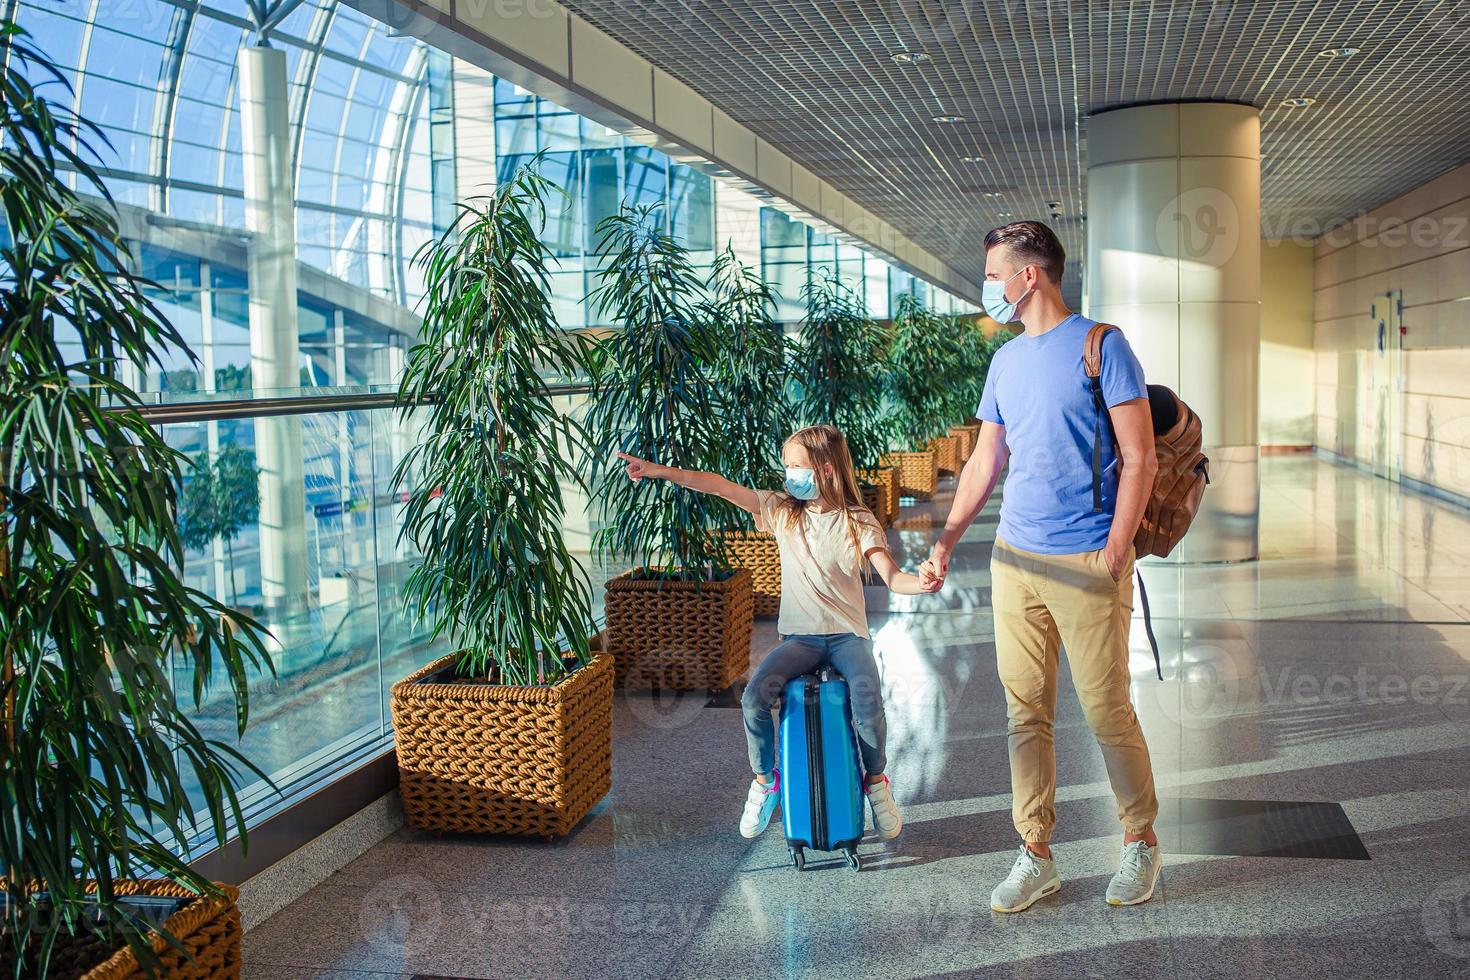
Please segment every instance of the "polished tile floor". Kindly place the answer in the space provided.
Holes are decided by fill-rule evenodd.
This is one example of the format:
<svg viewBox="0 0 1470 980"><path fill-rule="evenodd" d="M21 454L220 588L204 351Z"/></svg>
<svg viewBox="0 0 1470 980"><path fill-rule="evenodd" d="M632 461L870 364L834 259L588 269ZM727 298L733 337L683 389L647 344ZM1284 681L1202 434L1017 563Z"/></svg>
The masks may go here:
<svg viewBox="0 0 1470 980"><path fill-rule="evenodd" d="M397 833L246 936L246 976L261 978L423 976L456 977L1050 976L1054 977L1470 976L1470 513L1316 458L1281 457L1264 460L1259 562L1230 566L1144 568L1168 680L1157 681L1140 619L1133 629L1134 698L1151 746L1163 808L1164 888L1151 904L1117 910L1101 898L1121 844L1101 757L1065 679L1059 701L1057 854L1064 889L1020 916L992 914L987 895L1013 859L1003 697L994 675L987 567L997 505L993 502L963 541L944 593L912 599L870 589L870 620L885 676L891 777L908 822L899 841L863 845L869 863L857 874L838 862L799 874L789 867L778 819L760 840L744 841L734 827L747 782L739 712L716 699L617 695L613 794L572 835L558 844ZM904 565L922 559L950 500L943 491L932 504L911 506L889 538ZM752 655L757 660L776 641L773 622L758 620Z"/></svg>

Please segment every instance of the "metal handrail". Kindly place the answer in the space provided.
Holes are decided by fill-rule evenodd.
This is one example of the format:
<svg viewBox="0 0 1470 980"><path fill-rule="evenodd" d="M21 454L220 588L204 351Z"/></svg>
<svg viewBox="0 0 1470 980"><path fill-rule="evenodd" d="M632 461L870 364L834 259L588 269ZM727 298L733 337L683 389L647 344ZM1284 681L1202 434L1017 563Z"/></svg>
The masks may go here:
<svg viewBox="0 0 1470 980"><path fill-rule="evenodd" d="M150 424L165 424L243 419L351 411L389 409L398 405L398 393L391 391L300 395L150 404L137 407L136 411ZM592 387L588 382L547 384L548 392L555 397L591 393Z"/></svg>

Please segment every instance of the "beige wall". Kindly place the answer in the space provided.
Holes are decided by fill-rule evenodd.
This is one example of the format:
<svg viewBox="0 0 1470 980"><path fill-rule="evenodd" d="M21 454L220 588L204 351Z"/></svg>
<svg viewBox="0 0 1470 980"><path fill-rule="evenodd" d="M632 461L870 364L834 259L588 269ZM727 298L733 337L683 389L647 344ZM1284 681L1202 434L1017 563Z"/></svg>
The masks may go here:
<svg viewBox="0 0 1470 980"><path fill-rule="evenodd" d="M1315 369L1313 307L1313 276L1314 252L1311 245L1286 240L1261 242L1261 345L1259 375L1259 441L1262 446L1311 446L1315 437L1313 376Z"/></svg>
<svg viewBox="0 0 1470 980"><path fill-rule="evenodd" d="M1317 445L1371 464L1376 446L1396 443L1400 449L1403 475L1461 495L1470 495L1470 165L1463 165L1323 235L1316 243L1314 266ZM1404 336L1400 370L1399 424L1390 432L1376 431L1388 389L1375 384L1376 332L1369 314L1374 298L1392 290L1402 291Z"/></svg>

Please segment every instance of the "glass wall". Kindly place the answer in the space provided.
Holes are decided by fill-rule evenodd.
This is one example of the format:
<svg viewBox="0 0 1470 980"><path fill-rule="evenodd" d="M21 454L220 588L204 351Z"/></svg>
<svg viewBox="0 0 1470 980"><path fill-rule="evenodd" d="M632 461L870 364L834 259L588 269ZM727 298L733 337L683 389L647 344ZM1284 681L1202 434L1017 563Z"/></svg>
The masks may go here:
<svg viewBox="0 0 1470 980"><path fill-rule="evenodd" d="M272 45L285 54L295 215L301 386L392 383L414 336L414 310L423 293L414 253L453 219L454 205L540 153L543 172L559 189L548 199L545 235L558 260L552 284L559 318L569 328L596 322L585 297L596 284L596 224L625 203L656 206L667 230L686 244L701 267L737 232L709 176L546 100L409 38L334 0L305 0L272 33ZM201 363L176 362L138 378L141 388L180 395L251 389L243 145L239 98L239 54L254 38L244 3L215 0L183 5L167 0L98 4L76 0L26 0L16 15L75 87L72 107L100 125L114 149L99 145L110 192L144 219L130 222L142 272L160 284L159 299L181 324ZM956 301L857 246L840 242L773 208L763 208L760 221L761 267L782 295L781 318L800 319L800 288L814 267L834 268L866 297L874 316L886 317L896 294L912 291L946 312Z"/></svg>
<svg viewBox="0 0 1470 980"><path fill-rule="evenodd" d="M551 282L559 320L564 326L577 327L600 321L585 299L598 283L596 259L599 223L627 204L655 208L664 229L689 247L696 265L705 266L712 261L716 241L713 185L710 176L670 160L665 154L631 140L502 79L494 79L494 140L497 180L504 181L540 152L540 170L557 188L544 202L547 218L544 237L557 259ZM456 187L436 187L436 194L454 195Z"/></svg>
<svg viewBox="0 0 1470 980"><path fill-rule="evenodd" d="M96 142L105 182L119 203L123 228L154 300L181 331L195 358L178 351L136 373L134 385L164 401L231 399L257 394L251 343L293 319L298 334L296 384L313 392L393 386L417 336L423 285L414 255L455 219L455 203L486 190L537 154L557 191L547 196L545 238L558 260L553 279L556 313L568 328L596 323L585 297L597 283L597 224L625 204L651 205L702 268L730 241L779 288L783 320L801 319L801 287L814 268L832 268L864 295L874 315L888 316L893 295L928 289L861 247L841 241L687 165L401 34L334 0L302 0L270 36L285 61L287 126L265 137L243 133L240 106L242 52L256 40L247 5L239 0L20 0L14 15L72 83L71 108L100 126L112 147ZM402 500L390 477L412 434L391 410L376 410L167 425L166 437L193 461L184 491L188 582L264 619L277 635L277 677L257 677L245 751L287 790L304 786L389 736L386 688L442 650L401 614L400 591L414 554L397 538ZM245 209L245 161L251 142L289 146L295 220L288 229L251 229ZM296 296L289 309L266 309L250 285L251 249L272 238L294 247ZM578 496L568 492L567 542L585 560L592 525ZM197 711L201 728L232 740L232 717L218 691ZM221 515L207 492L211 481L230 490L239 507ZM252 497L287 515L278 527L262 528ZM595 585L619 569L588 569ZM266 458L286 461L278 473L263 472Z"/></svg>
<svg viewBox="0 0 1470 980"><path fill-rule="evenodd" d="M259 671L251 677L251 721L239 746L285 793L305 789L340 772L345 761L385 749L391 736L390 688L396 682L449 650L445 642L433 638L427 625L404 613L404 584L418 552L401 534L404 506L418 485L395 486L394 469L416 439L416 422L387 407L368 410L325 412L266 419L234 419L168 424L161 428L168 442L188 458L179 513L186 583L263 622L271 630L274 675ZM268 494L295 491L261 476L258 451L267 439L300 441L305 506L298 520L281 529L263 526L260 504ZM627 567L593 561L584 498L574 485L564 484L567 546L594 585L592 614L597 623L603 619L603 582ZM233 699L221 684L189 712L203 733L236 745ZM284 546L298 548L300 558L279 581L267 583L273 564L262 560L264 552ZM258 813L279 801L264 782L243 785L242 795ZM586 407L584 395L555 398L558 409L578 419Z"/></svg>

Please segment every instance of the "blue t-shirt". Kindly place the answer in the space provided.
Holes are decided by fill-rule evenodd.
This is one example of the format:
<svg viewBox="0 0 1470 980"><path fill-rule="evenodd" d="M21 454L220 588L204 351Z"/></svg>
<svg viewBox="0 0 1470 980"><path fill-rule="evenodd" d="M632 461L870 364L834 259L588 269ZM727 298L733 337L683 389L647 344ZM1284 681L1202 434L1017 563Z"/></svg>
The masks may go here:
<svg viewBox="0 0 1470 980"><path fill-rule="evenodd" d="M1001 346L992 359L976 417L1004 426L1010 467L1004 484L998 534L1017 548L1047 554L1070 554L1101 549L1106 543L1115 507L1119 465L1106 418L1102 420L1102 511L1093 510L1092 473L1095 410L1083 364L1086 335L1095 322L1075 313L1038 337L1022 333ZM1110 331L1102 341L1101 387L1108 407L1147 395L1143 371L1121 331Z"/></svg>

